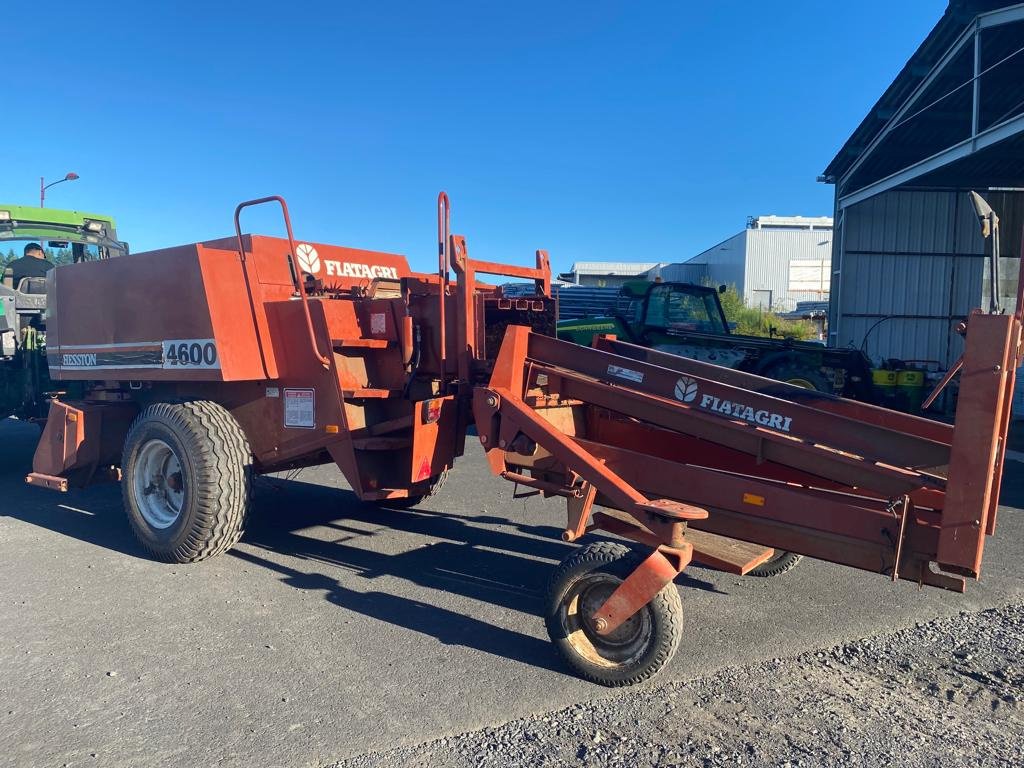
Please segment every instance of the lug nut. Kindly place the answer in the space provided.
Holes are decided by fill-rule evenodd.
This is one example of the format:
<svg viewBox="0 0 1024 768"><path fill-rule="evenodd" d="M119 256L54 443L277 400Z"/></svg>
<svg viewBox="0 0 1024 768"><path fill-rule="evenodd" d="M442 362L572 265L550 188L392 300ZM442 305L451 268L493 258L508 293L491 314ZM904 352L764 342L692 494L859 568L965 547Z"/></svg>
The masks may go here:
<svg viewBox="0 0 1024 768"><path fill-rule="evenodd" d="M608 624L607 619L600 617L595 620L595 627L598 632L603 632L607 630Z"/></svg>

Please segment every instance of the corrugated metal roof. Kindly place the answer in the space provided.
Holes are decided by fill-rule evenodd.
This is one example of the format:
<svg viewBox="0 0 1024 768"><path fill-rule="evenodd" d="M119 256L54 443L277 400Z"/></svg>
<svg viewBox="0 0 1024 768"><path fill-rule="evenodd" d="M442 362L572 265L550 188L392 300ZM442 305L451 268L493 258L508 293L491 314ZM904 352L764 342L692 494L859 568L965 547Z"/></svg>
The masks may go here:
<svg viewBox="0 0 1024 768"><path fill-rule="evenodd" d="M901 107L912 95L924 78L963 32L976 15L1017 4L1003 0L951 0L943 15L922 43L826 168L825 175L835 178L843 176L863 151L886 126L895 110Z"/></svg>

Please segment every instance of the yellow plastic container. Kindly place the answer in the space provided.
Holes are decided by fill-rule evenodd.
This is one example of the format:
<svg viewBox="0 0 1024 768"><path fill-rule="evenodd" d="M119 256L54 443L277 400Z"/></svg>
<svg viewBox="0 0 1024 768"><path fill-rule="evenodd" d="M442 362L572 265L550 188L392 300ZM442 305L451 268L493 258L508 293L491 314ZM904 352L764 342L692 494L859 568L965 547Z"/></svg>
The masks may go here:
<svg viewBox="0 0 1024 768"><path fill-rule="evenodd" d="M896 376L896 393L902 408L911 413L918 413L924 398L924 390L925 382L924 371L910 369L899 371Z"/></svg>
<svg viewBox="0 0 1024 768"><path fill-rule="evenodd" d="M872 369L872 381L876 391L879 404L893 409L896 405L896 385L897 375L896 371L887 369Z"/></svg>

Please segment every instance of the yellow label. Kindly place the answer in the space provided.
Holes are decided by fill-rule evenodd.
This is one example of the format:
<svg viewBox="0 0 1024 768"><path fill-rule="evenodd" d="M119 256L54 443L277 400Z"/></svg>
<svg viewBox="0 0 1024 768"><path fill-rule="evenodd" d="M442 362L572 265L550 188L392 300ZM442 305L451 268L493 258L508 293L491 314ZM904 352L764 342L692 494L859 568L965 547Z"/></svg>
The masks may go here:
<svg viewBox="0 0 1024 768"><path fill-rule="evenodd" d="M757 506L765 506L765 497L749 493L744 493L742 499L744 503Z"/></svg>

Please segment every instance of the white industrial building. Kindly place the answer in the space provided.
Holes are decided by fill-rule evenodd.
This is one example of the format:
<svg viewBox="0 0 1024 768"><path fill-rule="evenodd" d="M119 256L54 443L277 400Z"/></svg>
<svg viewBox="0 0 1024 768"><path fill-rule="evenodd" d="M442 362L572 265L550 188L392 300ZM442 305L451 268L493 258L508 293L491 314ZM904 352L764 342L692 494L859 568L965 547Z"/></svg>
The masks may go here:
<svg viewBox="0 0 1024 768"><path fill-rule="evenodd" d="M744 230L681 264L671 264L660 269L662 279L668 281L705 282L735 286L748 305L786 312L794 310L798 301L827 301L829 297L833 230L832 217L774 216L750 217Z"/></svg>
<svg viewBox="0 0 1024 768"><path fill-rule="evenodd" d="M646 279L648 273L663 265L657 262L621 262L599 261L574 262L569 272L557 275L558 280L574 285L604 288L615 288L620 287L629 280Z"/></svg>

